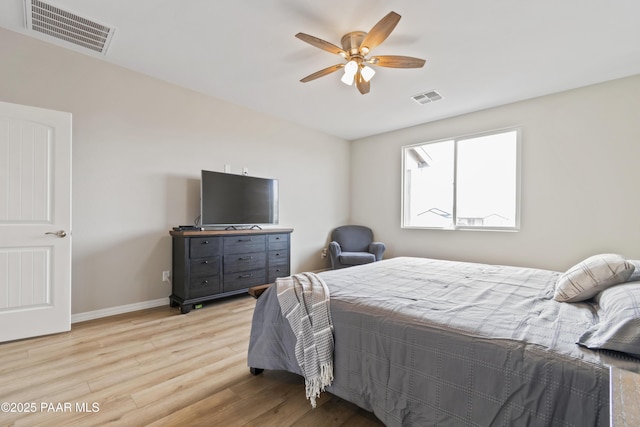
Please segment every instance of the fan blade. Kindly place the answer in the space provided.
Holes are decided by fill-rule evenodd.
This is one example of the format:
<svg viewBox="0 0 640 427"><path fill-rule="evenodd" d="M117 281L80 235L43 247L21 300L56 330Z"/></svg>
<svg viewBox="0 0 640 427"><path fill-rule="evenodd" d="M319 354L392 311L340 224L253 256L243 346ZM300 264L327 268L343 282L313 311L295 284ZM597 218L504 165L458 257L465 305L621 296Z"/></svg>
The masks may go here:
<svg viewBox="0 0 640 427"><path fill-rule="evenodd" d="M308 82L329 74L338 70L344 67L344 64L337 64L318 71L307 76L300 80L302 82Z"/></svg>
<svg viewBox="0 0 640 427"><path fill-rule="evenodd" d="M384 67L397 68L422 68L427 60L418 58L405 56L385 55L383 56L378 56L370 58L367 62L371 64Z"/></svg>
<svg viewBox="0 0 640 427"><path fill-rule="evenodd" d="M328 52L340 55L344 57L347 56L345 51L339 47L333 44L316 37L303 33L297 33L295 37L315 47L319 48Z"/></svg>
<svg viewBox="0 0 640 427"><path fill-rule="evenodd" d="M364 80L364 79L361 74L360 70L358 70L356 75L355 78L356 86L360 93L364 95L365 94L369 93L370 89L370 82Z"/></svg>
<svg viewBox="0 0 640 427"><path fill-rule="evenodd" d="M361 51L364 46L370 51L384 41L391 33L398 23L401 17L400 15L392 11L380 20L368 33L365 37L360 46Z"/></svg>

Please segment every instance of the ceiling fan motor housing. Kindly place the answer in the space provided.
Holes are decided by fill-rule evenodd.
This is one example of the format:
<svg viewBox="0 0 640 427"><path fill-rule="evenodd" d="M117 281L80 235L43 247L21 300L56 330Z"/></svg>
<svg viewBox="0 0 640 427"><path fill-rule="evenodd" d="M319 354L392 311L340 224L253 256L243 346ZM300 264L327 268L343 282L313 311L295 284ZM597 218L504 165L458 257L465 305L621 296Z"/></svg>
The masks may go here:
<svg viewBox="0 0 640 427"><path fill-rule="evenodd" d="M350 55L360 55L362 54L359 49L362 42L367 34L366 32L360 31L354 31L346 34L342 37L341 42L342 48Z"/></svg>

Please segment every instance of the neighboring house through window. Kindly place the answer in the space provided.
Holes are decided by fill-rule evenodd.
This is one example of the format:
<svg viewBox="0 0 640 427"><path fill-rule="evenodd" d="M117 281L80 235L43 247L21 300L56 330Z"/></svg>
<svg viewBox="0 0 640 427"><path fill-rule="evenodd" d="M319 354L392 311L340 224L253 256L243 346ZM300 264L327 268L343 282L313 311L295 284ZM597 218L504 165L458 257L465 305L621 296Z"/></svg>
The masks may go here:
<svg viewBox="0 0 640 427"><path fill-rule="evenodd" d="M509 129L412 145L403 147L403 173L402 228L413 228L519 230L519 152L520 128Z"/></svg>

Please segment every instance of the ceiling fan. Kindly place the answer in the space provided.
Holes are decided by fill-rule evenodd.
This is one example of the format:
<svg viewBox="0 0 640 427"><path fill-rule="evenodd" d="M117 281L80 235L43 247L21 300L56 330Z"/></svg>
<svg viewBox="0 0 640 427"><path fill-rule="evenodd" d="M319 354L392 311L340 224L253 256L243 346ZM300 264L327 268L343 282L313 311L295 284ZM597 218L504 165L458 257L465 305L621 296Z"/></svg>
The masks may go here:
<svg viewBox="0 0 640 427"><path fill-rule="evenodd" d="M344 35L341 40L342 48L319 38L303 33L297 33L295 37L320 49L339 55L344 58L345 63L337 64L318 71L299 80L304 83L311 81L344 68L344 74L341 81L350 86L355 81L357 88L362 95L370 91L370 80L376 71L368 65L395 68L421 68L426 63L424 59L405 56L386 55L367 57L371 50L381 44L390 34L399 22L401 16L392 11L375 24L369 32L353 31Z"/></svg>

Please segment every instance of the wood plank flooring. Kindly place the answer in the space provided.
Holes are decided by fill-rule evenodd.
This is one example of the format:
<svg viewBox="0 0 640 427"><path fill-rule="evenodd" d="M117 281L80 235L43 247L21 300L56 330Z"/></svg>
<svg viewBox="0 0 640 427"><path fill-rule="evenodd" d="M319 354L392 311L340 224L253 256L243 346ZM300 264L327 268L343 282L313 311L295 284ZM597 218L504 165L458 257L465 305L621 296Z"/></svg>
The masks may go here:
<svg viewBox="0 0 640 427"><path fill-rule="evenodd" d="M611 372L612 396L612 410L611 425L617 427L636 427L640 426L640 374L612 367Z"/></svg>
<svg viewBox="0 0 640 427"><path fill-rule="evenodd" d="M322 393L316 409L312 409L304 394L304 382L300 376L278 371L266 371L258 376L250 375L246 362L248 340L255 299L243 295L213 302L186 315L180 315L177 308L163 307L74 324L71 332L26 340L0 344L0 426L226 426L382 426L372 414L328 393Z"/></svg>

